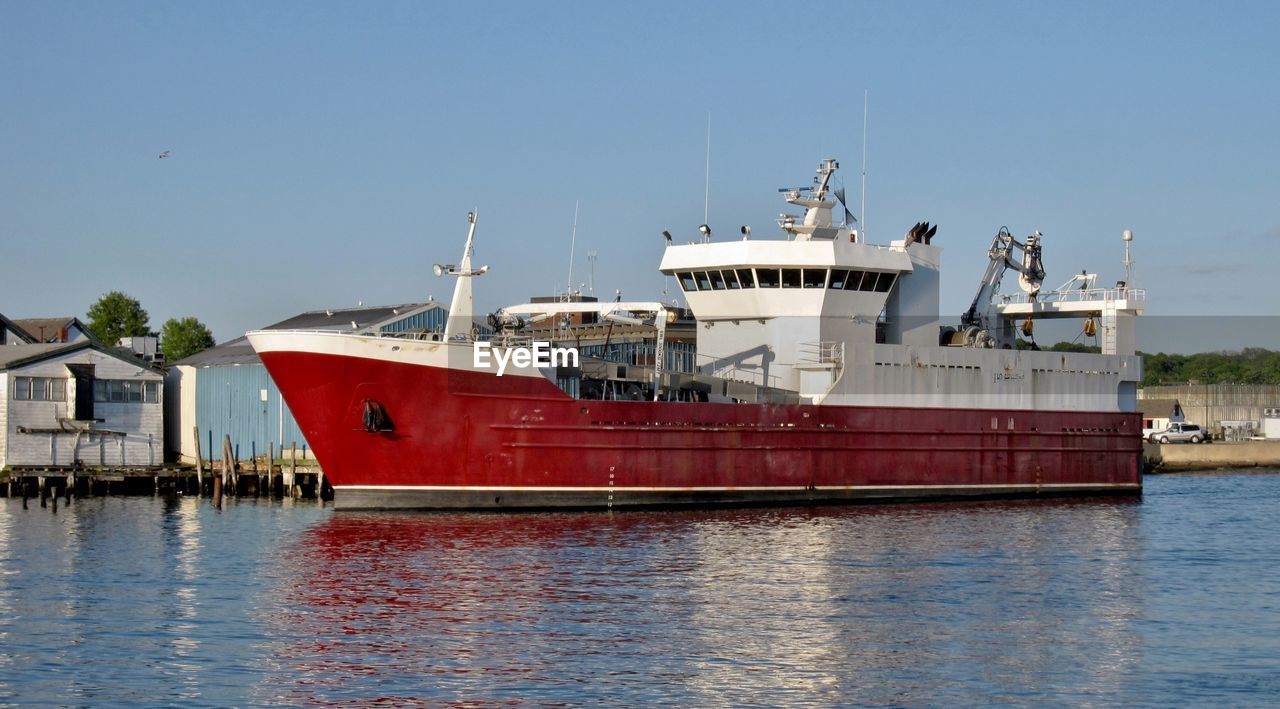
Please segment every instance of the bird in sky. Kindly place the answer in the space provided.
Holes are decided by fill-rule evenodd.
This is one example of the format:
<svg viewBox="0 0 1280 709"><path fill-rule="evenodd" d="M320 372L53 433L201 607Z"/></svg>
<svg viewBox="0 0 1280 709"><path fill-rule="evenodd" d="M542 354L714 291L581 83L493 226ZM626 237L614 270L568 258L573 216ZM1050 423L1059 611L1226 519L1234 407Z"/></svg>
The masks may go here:
<svg viewBox="0 0 1280 709"><path fill-rule="evenodd" d="M162 152L158 156L161 160L170 156L170 151L168 150L166 150Z"/></svg>

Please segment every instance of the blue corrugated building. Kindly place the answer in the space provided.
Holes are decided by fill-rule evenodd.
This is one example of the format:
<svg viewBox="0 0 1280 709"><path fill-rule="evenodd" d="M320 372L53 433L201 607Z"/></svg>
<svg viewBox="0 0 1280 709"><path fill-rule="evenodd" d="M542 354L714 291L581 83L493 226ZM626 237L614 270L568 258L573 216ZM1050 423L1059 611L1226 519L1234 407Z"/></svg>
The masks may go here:
<svg viewBox="0 0 1280 709"><path fill-rule="evenodd" d="M201 455L206 459L220 457L224 435L229 435L238 459L248 459L252 454L265 455L270 442L278 454L296 444L300 452L311 449L263 365L244 336L171 364L166 380L165 393L166 447L171 457L185 463L195 462L197 434ZM263 329L300 329L351 332L442 332L448 315L447 305L436 302L418 304L309 311Z"/></svg>

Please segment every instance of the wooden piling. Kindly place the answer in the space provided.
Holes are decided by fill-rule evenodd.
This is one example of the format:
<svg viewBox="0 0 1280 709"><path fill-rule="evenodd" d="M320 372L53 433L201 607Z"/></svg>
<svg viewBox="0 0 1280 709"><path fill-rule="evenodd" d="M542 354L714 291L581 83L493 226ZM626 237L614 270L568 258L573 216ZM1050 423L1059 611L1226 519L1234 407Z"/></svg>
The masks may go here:
<svg viewBox="0 0 1280 709"><path fill-rule="evenodd" d="M198 494L202 495L203 489L203 463L199 430L198 426L193 426L193 433L195 444L197 483Z"/></svg>
<svg viewBox="0 0 1280 709"><path fill-rule="evenodd" d="M66 485L64 491L66 500L65 501L68 506L71 502L75 481L74 474L69 473L66 477Z"/></svg>
<svg viewBox="0 0 1280 709"><path fill-rule="evenodd" d="M290 497L296 497L296 478L297 456L298 453L296 441L291 443L290 468L290 478L288 482L288 493Z"/></svg>
<svg viewBox="0 0 1280 709"><path fill-rule="evenodd" d="M212 497L213 503L216 509L221 509L222 505L223 483L221 476L213 476L212 491Z"/></svg>
<svg viewBox="0 0 1280 709"><path fill-rule="evenodd" d="M238 493L235 476L232 444L230 438L229 434L224 434L223 449L223 484L224 490L233 495Z"/></svg>
<svg viewBox="0 0 1280 709"><path fill-rule="evenodd" d="M37 476L37 487L40 505L43 508L47 507L46 492L46 480L44 476Z"/></svg>
<svg viewBox="0 0 1280 709"><path fill-rule="evenodd" d="M272 484L274 456L274 441L268 441L266 475L266 480L265 493L268 498L272 493L271 483Z"/></svg>

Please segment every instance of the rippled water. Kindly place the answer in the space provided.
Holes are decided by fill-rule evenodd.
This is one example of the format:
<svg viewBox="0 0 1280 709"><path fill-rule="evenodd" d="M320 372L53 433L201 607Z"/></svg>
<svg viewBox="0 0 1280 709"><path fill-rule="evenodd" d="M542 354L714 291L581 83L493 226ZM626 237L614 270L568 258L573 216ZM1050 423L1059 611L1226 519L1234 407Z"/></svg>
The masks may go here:
<svg viewBox="0 0 1280 709"><path fill-rule="evenodd" d="M309 503L239 501L220 512L198 499L92 498L51 510L0 499L0 703L95 704L109 702L260 704L503 702L666 702L690 705L885 703L902 705L1049 702L1164 706L1189 703L1259 704L1280 702L1280 474L1190 474L1148 477L1143 499L659 512L503 514L352 514Z"/></svg>

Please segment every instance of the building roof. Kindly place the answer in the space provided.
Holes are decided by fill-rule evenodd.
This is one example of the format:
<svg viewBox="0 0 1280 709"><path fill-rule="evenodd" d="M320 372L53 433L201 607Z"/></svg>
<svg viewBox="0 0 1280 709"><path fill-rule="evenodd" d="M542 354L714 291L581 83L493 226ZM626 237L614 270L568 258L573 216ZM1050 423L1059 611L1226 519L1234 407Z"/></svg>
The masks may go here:
<svg viewBox="0 0 1280 709"><path fill-rule="evenodd" d="M220 366L230 366L259 363L260 359L249 343L246 337L242 336L235 339L204 350L170 364L197 367Z"/></svg>
<svg viewBox="0 0 1280 709"><path fill-rule="evenodd" d="M77 327L88 336L93 337L87 326L77 318L72 316L65 317L17 319L12 321L29 334L31 342L49 342L64 330L73 327Z"/></svg>
<svg viewBox="0 0 1280 709"><path fill-rule="evenodd" d="M92 338L73 342L42 343L15 345L0 347L0 370L9 370L56 356L84 349L92 349L150 371L154 371L148 364L130 353L106 347Z"/></svg>
<svg viewBox="0 0 1280 709"><path fill-rule="evenodd" d="M0 313L0 326L13 332L24 341L29 342L33 339L28 332L13 320Z"/></svg>
<svg viewBox="0 0 1280 709"><path fill-rule="evenodd" d="M1137 402L1141 413L1146 418L1170 418L1175 408L1179 403L1177 399L1155 398L1157 399L1141 399Z"/></svg>
<svg viewBox="0 0 1280 709"><path fill-rule="evenodd" d="M375 329L399 319L433 307L446 308L446 304L431 302L424 304L408 304L310 311L262 328L269 330L325 330L350 332L354 330ZM199 367L257 364L261 361L246 338L242 336L182 359L170 365L177 365Z"/></svg>
<svg viewBox="0 0 1280 709"><path fill-rule="evenodd" d="M429 307L445 307L439 303L433 302L425 304L407 304L365 307L346 309L329 309L305 312L269 326L263 329L308 329L350 331L383 325L387 322Z"/></svg>

